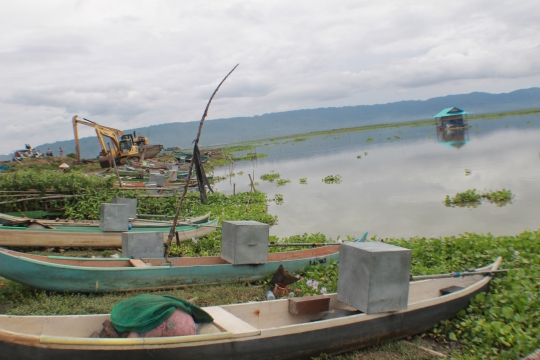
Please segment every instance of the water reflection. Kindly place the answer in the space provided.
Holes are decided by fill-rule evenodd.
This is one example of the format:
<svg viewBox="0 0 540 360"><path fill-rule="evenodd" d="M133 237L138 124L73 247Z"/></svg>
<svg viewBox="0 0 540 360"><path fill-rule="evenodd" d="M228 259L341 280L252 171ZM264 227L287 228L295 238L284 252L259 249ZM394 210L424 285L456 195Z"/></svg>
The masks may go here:
<svg viewBox="0 0 540 360"><path fill-rule="evenodd" d="M469 142L469 136L468 131L469 131L468 127L463 127L459 128L437 128L437 138L438 142L444 145L458 149L459 149Z"/></svg>

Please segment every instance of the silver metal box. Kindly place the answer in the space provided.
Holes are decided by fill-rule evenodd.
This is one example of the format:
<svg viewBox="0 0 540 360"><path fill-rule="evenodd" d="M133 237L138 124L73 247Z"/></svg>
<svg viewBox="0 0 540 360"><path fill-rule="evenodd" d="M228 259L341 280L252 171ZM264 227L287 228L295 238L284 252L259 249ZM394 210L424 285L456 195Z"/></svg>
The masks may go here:
<svg viewBox="0 0 540 360"><path fill-rule="evenodd" d="M137 199L125 198L121 198L117 197L112 199L111 203L114 204L123 204L128 206L128 210L129 218L136 218L137 216Z"/></svg>
<svg viewBox="0 0 540 360"><path fill-rule="evenodd" d="M153 174L151 173L150 175L149 182L157 183L155 184L159 187L163 187L165 183L165 176L161 174Z"/></svg>
<svg viewBox="0 0 540 360"><path fill-rule="evenodd" d="M373 242L353 243L344 243L340 245L338 281L338 287L337 296L338 300L368 314L401 310L407 308L411 259L412 255L411 250L379 242Z"/></svg>
<svg viewBox="0 0 540 360"><path fill-rule="evenodd" d="M177 174L178 174L177 170L170 170L169 173L169 181L177 181Z"/></svg>
<svg viewBox="0 0 540 360"><path fill-rule="evenodd" d="M164 258L164 246L163 233L157 232L124 232L122 235L122 257L139 259L140 258Z"/></svg>
<svg viewBox="0 0 540 360"><path fill-rule="evenodd" d="M268 251L269 225L254 221L224 221L222 224L222 248L221 257L225 260L235 265L246 264L263 264L268 262Z"/></svg>
<svg viewBox="0 0 540 360"><path fill-rule="evenodd" d="M129 222L129 210L127 205L123 204L101 204L100 211L100 228L102 231L111 232L127 231Z"/></svg>

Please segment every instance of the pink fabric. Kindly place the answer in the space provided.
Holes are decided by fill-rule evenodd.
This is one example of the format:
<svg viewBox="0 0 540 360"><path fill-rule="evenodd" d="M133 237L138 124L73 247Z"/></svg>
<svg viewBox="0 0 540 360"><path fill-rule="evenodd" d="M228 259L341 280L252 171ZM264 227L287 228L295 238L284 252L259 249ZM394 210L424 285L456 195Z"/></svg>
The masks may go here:
<svg viewBox="0 0 540 360"><path fill-rule="evenodd" d="M197 332L197 327L191 315L184 312L182 310L176 309L172 316L166 320L157 327L144 333L130 332L127 338L152 337L167 337L174 336L195 335Z"/></svg>

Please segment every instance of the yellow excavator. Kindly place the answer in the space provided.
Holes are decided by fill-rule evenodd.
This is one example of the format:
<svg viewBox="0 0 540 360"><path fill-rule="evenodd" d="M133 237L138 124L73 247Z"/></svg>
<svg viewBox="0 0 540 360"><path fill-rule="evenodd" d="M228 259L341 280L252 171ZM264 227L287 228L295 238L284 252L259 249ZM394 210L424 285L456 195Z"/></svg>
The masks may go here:
<svg viewBox="0 0 540 360"><path fill-rule="evenodd" d="M151 158L158 154L163 147L162 145L149 145L148 138L141 135L136 136L136 133L130 134L125 134L120 130L98 124L85 118L81 118L75 115L72 120L73 125L76 149L76 155L79 162L81 162L78 132L78 124L86 125L95 129L99 143L102 149L99 155L99 163L102 168L108 168L112 166L112 158L117 165L123 165L130 161L137 162L147 158ZM105 138L110 140L108 149Z"/></svg>

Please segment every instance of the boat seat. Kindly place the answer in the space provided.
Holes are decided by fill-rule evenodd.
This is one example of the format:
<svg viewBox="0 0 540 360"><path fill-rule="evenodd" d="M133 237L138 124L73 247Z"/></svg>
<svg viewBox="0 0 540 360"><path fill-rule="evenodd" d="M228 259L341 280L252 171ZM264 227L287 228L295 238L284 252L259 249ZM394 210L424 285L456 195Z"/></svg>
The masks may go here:
<svg viewBox="0 0 540 360"><path fill-rule="evenodd" d="M211 307L205 307L204 310L214 318L214 325L226 332L232 332L235 338L242 337L252 336L256 335L260 335L261 331L248 323L237 317L229 312L218 306L213 306Z"/></svg>
<svg viewBox="0 0 540 360"><path fill-rule="evenodd" d="M465 288L463 287L455 286L451 286L446 288L440 289L440 292L441 296L447 295L461 290Z"/></svg>
<svg viewBox="0 0 540 360"><path fill-rule="evenodd" d="M135 267L147 267L148 265L141 260L139 259L130 259L129 261L132 266Z"/></svg>

